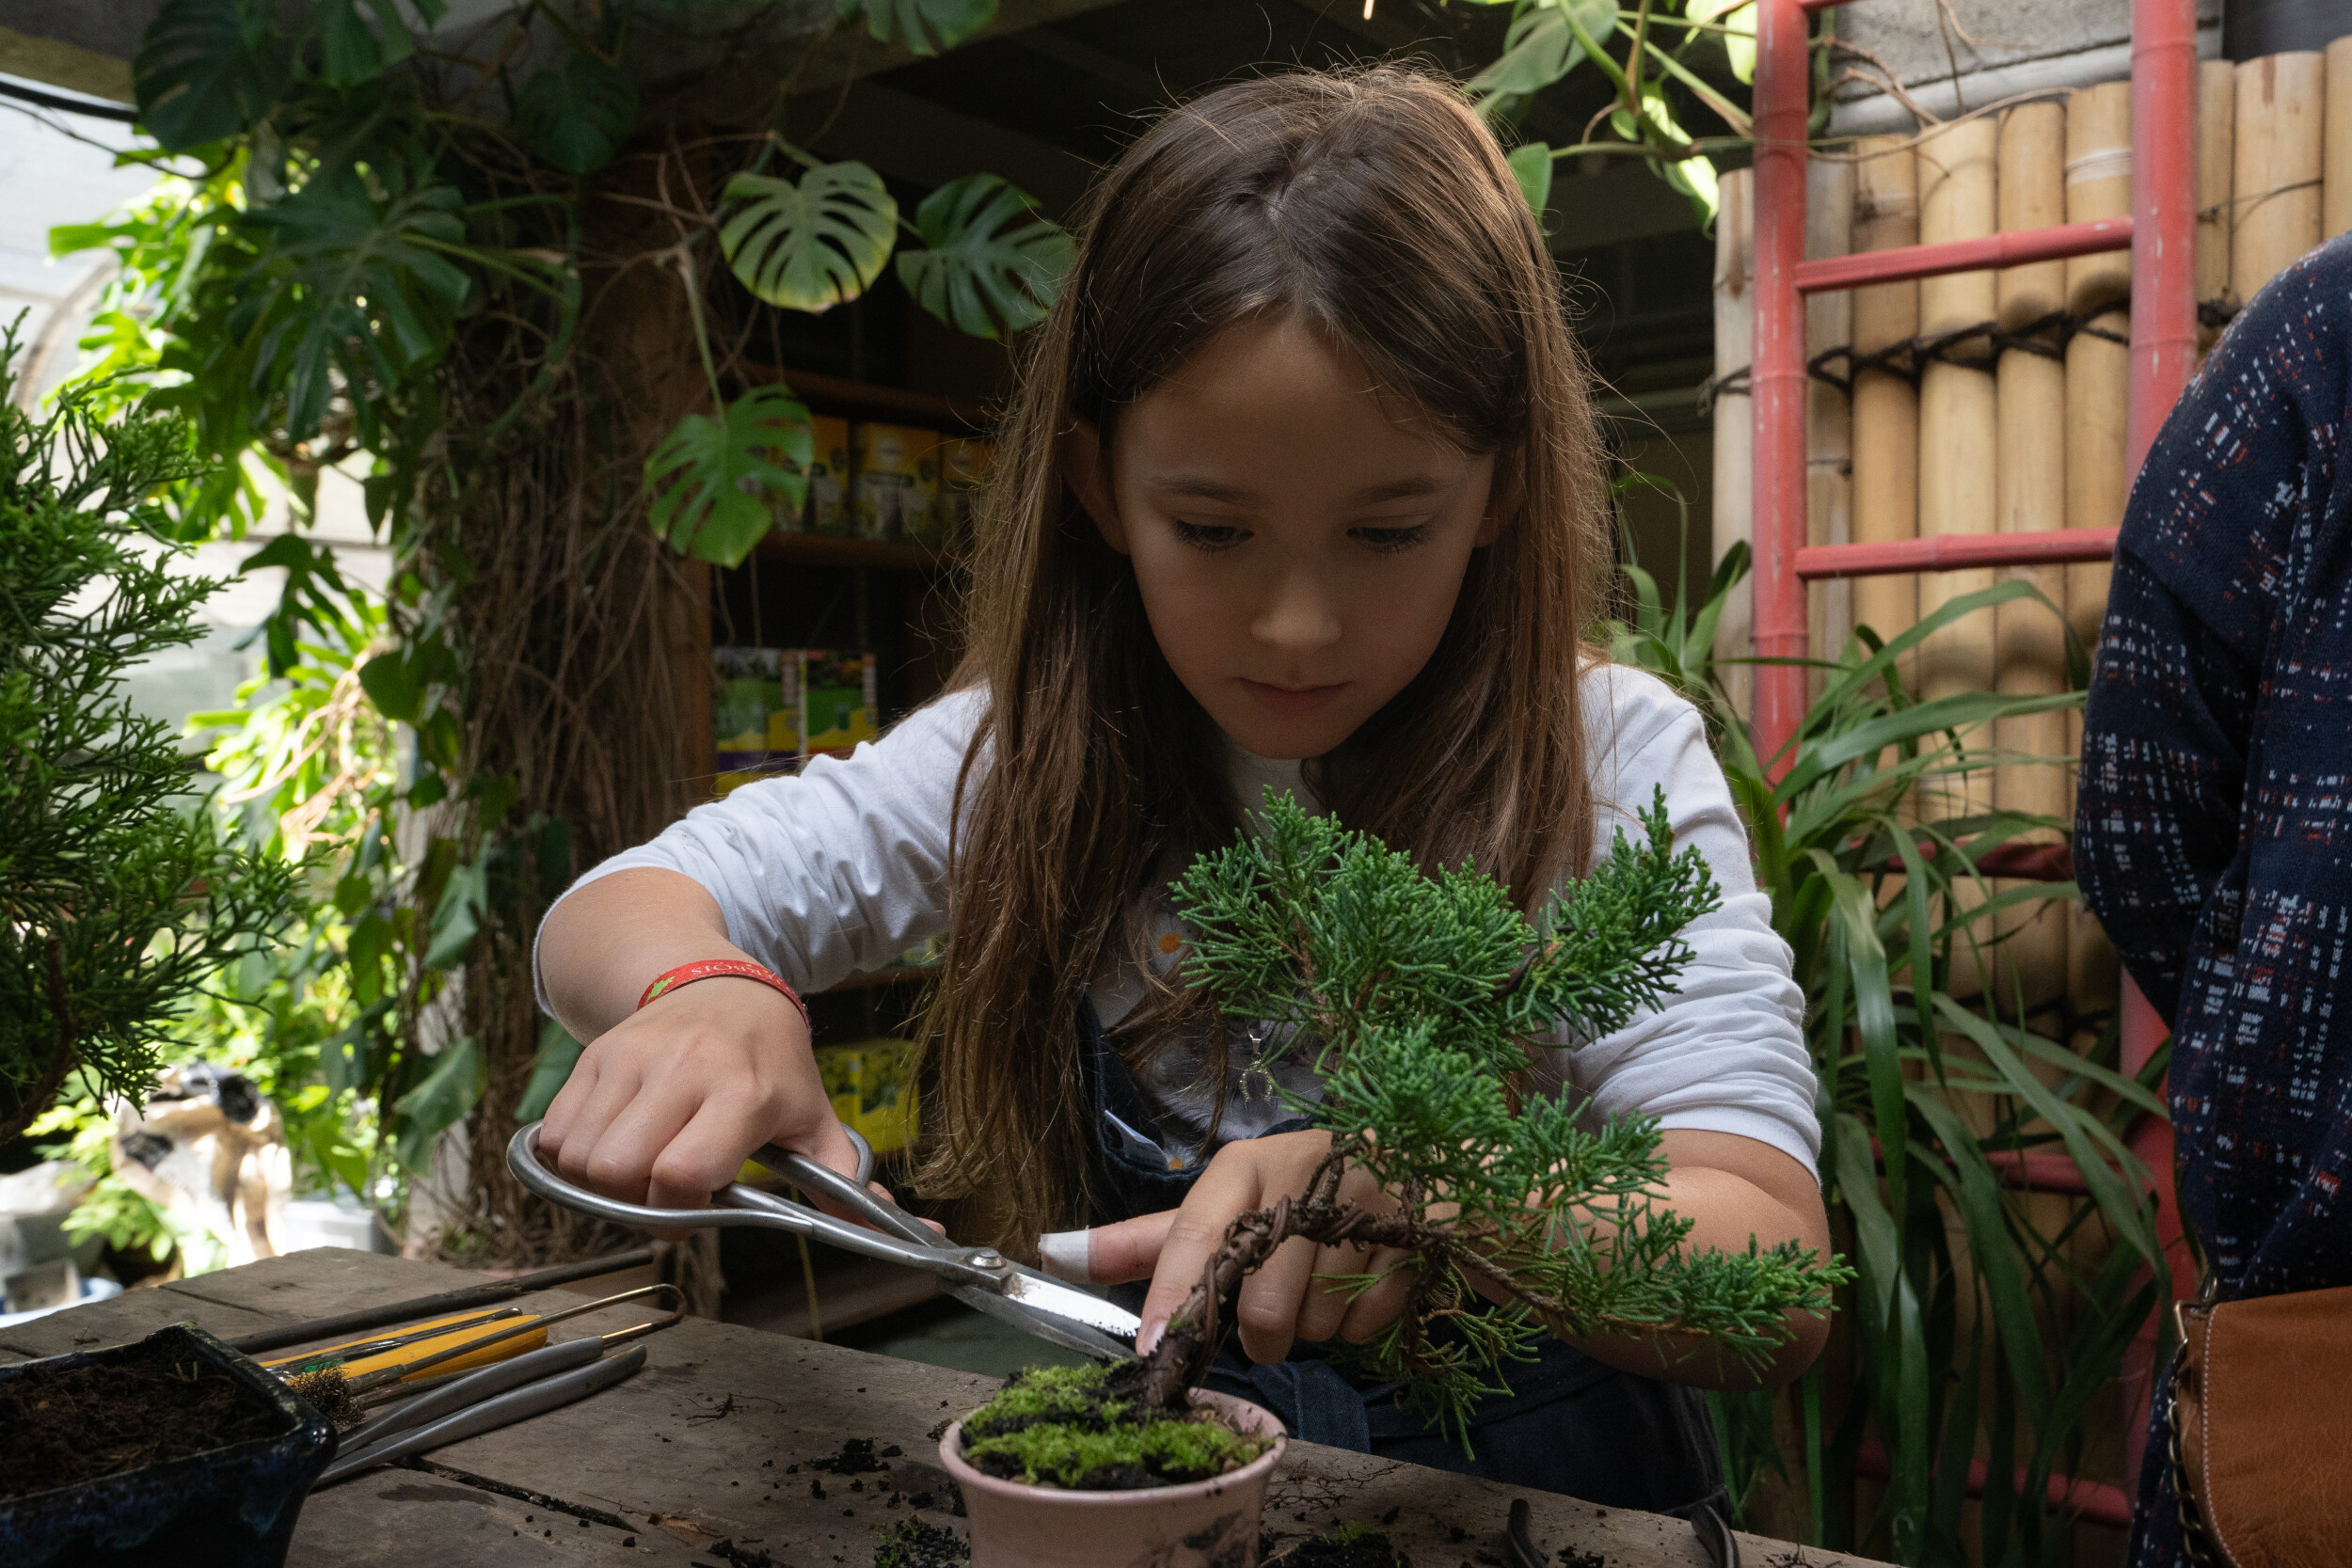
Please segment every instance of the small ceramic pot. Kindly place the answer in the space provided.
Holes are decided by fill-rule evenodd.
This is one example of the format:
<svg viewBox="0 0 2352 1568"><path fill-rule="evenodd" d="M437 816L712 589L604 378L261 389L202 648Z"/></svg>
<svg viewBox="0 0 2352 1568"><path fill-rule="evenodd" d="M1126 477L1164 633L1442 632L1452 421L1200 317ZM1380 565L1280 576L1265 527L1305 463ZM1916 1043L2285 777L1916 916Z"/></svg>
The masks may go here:
<svg viewBox="0 0 2352 1568"><path fill-rule="evenodd" d="M1215 1392L1194 1390L1192 1402L1216 1409L1245 1435L1272 1435L1273 1446L1243 1467L1197 1482L1126 1491L1073 1491L995 1479L975 1469L961 1454L961 1422L949 1426L940 1443L941 1465L960 1487L970 1524L971 1568L1256 1568L1261 1513L1269 1479L1286 1449L1286 1435L1278 1418L1258 1405Z"/></svg>

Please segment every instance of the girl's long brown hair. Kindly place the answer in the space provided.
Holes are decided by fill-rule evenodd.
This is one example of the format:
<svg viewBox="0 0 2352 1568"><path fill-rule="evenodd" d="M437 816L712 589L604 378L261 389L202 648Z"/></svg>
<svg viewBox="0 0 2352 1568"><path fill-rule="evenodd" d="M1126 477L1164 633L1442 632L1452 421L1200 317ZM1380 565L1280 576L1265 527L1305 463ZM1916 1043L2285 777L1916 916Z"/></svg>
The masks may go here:
<svg viewBox="0 0 2352 1568"><path fill-rule="evenodd" d="M1094 422L1108 447L1120 413L1229 325L1286 312L1361 359L1390 399L1470 451L1499 453L1496 491L1519 502L1493 546L1475 551L1448 629L1421 676L1311 773L1323 804L1430 865L1471 860L1534 903L1560 872L1583 870L1593 816L1578 679L1607 515L1585 364L1567 327L1555 264L1491 134L1444 80L1386 66L1343 73L1295 72L1229 86L1173 111L1140 136L1094 186L1080 215L1074 267L1050 317L1033 333L979 524L960 687L990 694L958 791L949 945L929 1024L926 1191L975 1201L965 1223L1025 1253L1040 1230L1084 1222L1089 1106L1075 1022L1079 1001L1129 938L1132 912L1194 852L1229 841L1241 816L1225 774L1226 742L1160 655L1126 560L1109 549L1059 475L1057 443L1077 419Z"/></svg>

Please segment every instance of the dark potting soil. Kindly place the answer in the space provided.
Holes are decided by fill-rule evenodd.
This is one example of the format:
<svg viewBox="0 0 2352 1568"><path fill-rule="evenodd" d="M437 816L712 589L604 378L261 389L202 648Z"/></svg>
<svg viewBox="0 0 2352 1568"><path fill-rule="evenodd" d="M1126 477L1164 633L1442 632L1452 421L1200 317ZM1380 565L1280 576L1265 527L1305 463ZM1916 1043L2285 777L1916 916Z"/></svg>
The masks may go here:
<svg viewBox="0 0 2352 1568"><path fill-rule="evenodd" d="M1268 1568L1408 1568L1409 1560L1396 1552L1386 1534L1343 1526L1338 1529L1291 1544L1266 1559Z"/></svg>
<svg viewBox="0 0 2352 1568"><path fill-rule="evenodd" d="M159 1349L134 1359L66 1368L31 1367L0 1381L0 1497L24 1497L286 1432L285 1417L256 1394L201 1362L175 1364Z"/></svg>
<svg viewBox="0 0 2352 1568"><path fill-rule="evenodd" d="M875 1568L957 1568L970 1561L970 1548L965 1539L946 1528L930 1525L918 1518L908 1518L883 1539L874 1557Z"/></svg>

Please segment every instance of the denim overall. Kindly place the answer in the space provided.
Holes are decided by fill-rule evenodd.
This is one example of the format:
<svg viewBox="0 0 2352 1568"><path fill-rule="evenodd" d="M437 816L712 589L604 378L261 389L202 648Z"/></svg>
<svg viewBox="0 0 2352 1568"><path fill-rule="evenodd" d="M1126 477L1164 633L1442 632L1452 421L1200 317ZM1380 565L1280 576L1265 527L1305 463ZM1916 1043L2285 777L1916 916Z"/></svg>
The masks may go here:
<svg viewBox="0 0 2352 1568"><path fill-rule="evenodd" d="M1298 1345L1283 1362L1254 1366L1229 1338L1205 1386L1273 1410L1295 1438L1575 1497L1601 1505L1678 1513L1710 1498L1723 1507L1719 1449L1702 1393L1613 1369L1563 1342L1545 1338L1535 1362L1511 1366L1503 1376L1511 1393L1482 1402L1470 1421L1471 1458L1458 1442L1398 1405L1392 1388L1320 1361L1313 1346ZM1094 1115L1089 1170L1098 1225L1179 1207L1206 1163L1173 1170L1141 1130L1152 1124L1138 1088L1087 1002L1078 1020ZM1113 1288L1124 1306L1140 1309L1144 1284ZM1303 1117L1270 1127L1266 1135L1304 1129Z"/></svg>

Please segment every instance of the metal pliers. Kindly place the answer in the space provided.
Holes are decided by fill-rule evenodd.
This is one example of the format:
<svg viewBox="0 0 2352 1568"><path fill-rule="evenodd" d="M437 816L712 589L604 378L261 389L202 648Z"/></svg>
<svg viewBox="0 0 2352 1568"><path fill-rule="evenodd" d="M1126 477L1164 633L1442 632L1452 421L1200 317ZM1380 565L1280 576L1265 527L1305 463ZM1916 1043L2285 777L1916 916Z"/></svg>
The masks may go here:
<svg viewBox="0 0 2352 1568"><path fill-rule="evenodd" d="M1017 1263L991 1248L961 1246L869 1190L873 1150L853 1129L842 1128L859 1155L854 1179L770 1143L750 1157L803 1193L856 1216L857 1223L735 1182L712 1195L715 1207L691 1210L661 1209L608 1199L569 1183L548 1169L537 1153L538 1121L518 1130L508 1148L508 1164L525 1187L552 1203L625 1226L660 1229L737 1226L778 1230L938 1276L947 1293L982 1312L1041 1338L1105 1361L1130 1358L1141 1320L1112 1303Z"/></svg>

